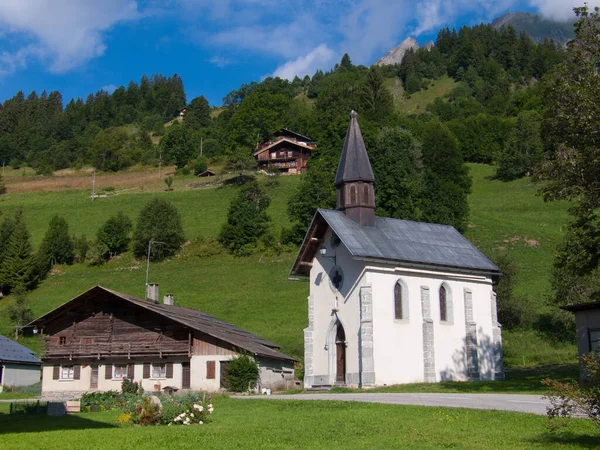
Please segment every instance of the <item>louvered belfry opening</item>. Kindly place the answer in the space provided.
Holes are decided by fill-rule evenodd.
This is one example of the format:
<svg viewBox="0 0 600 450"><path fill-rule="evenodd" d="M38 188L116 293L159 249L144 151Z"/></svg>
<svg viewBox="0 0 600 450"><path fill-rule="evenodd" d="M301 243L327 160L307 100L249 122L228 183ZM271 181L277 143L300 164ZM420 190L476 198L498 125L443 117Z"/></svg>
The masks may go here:
<svg viewBox="0 0 600 450"><path fill-rule="evenodd" d="M350 121L335 179L335 185L337 193L337 209L344 212L346 216L363 226L375 226L375 201L374 184L375 180L362 135L357 119L358 115L354 110L350 115Z"/></svg>

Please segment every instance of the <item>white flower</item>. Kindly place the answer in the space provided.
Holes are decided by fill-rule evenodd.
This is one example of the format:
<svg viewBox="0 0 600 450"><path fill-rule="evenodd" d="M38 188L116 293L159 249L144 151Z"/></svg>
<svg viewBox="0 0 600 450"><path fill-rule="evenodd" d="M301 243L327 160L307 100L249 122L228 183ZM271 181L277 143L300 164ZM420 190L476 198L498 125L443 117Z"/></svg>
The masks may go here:
<svg viewBox="0 0 600 450"><path fill-rule="evenodd" d="M210 404L206 406L209 408L213 408L213 406L214 405Z"/></svg>
<svg viewBox="0 0 600 450"><path fill-rule="evenodd" d="M204 410L203 406L199 406L198 409L198 411L202 412Z"/></svg>
<svg viewBox="0 0 600 450"><path fill-rule="evenodd" d="M213 414L211 413L215 410L211 407L209 407L208 410L209 414Z"/></svg>
<svg viewBox="0 0 600 450"><path fill-rule="evenodd" d="M194 417L194 415L195 414L191 413L191 417Z"/></svg>
<svg viewBox="0 0 600 450"><path fill-rule="evenodd" d="M199 421L200 426L202 424L204 423L201 421Z"/></svg>

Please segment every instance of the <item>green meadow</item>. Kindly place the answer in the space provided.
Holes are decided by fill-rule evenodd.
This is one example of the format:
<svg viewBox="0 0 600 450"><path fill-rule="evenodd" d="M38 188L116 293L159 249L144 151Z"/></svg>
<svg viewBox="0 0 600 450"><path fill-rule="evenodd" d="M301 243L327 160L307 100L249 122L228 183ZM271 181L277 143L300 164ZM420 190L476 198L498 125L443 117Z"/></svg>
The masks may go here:
<svg viewBox="0 0 600 450"><path fill-rule="evenodd" d="M173 293L178 305L200 309L280 344L283 351L301 359L303 355L302 330L307 323L306 300L309 291L307 283L288 281L287 276L295 255L295 250L274 254L261 254L240 258L225 254L213 241L225 219L229 203L236 191L236 187L185 189L182 184L174 192L145 192L138 190L91 201L88 191L75 191L11 194L0 196L0 212L11 215L19 206L23 208L34 247L39 245L51 216L57 213L67 218L72 232L94 238L97 228L111 215L122 209L135 220L142 205L155 195L170 199L179 209L188 241L180 253L170 260L150 264L150 281L160 284L161 293ZM549 277L553 252L562 235L562 228L567 219L567 203L546 203L537 195L538 187L529 178L507 183L493 179L493 166L469 164L474 186L469 198L471 210L467 237L489 256L495 257L505 252L519 267L515 290L534 311L540 313L548 311ZM129 252L99 267L80 265L55 267L51 274L30 296L32 309L37 317L97 284L138 296L144 296L145 261L135 261ZM552 345L538 331L504 331L506 364L513 367L552 363L573 363L576 359L576 348L571 345ZM301 177L279 177L279 185L270 189L272 200L269 212L273 220L272 227L275 232L290 223L286 212L287 200ZM8 297L0 302L0 332L9 336L14 330L3 313L12 300ZM23 342L35 348L38 342L30 337Z"/></svg>
<svg viewBox="0 0 600 450"><path fill-rule="evenodd" d="M116 423L119 411L76 414L64 417L6 415L6 405L0 405L0 448L4 449L123 448L160 448L164 449L225 448L389 448L434 449L446 448L489 449L505 448L518 449L561 449L594 448L600 438L596 425L586 420L569 419L560 422L566 426L550 432L544 416L508 412L328 401L245 400L220 397L213 400L215 410L212 423L185 427L181 426L137 427Z"/></svg>

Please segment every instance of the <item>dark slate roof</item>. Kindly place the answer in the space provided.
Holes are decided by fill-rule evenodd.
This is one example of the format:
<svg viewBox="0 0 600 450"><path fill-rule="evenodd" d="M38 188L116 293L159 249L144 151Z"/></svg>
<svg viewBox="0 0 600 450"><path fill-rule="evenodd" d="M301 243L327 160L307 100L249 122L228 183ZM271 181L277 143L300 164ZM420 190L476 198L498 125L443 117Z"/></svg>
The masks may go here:
<svg viewBox="0 0 600 450"><path fill-rule="evenodd" d="M452 226L418 222L389 218L376 217L375 226L371 227L362 226L349 218L341 211L319 209L313 220L313 224L323 219L336 234L354 258L365 258L383 260L398 263L422 265L487 273L495 275L501 274L501 270ZM313 260L314 251L300 252L292 270L292 275L302 275L307 271L300 266L300 258ZM311 241L310 230L305 239Z"/></svg>
<svg viewBox="0 0 600 450"><path fill-rule="evenodd" d="M196 330L209 335L258 356L262 356L281 360L296 361L295 359L278 351L279 346L228 323L198 310L178 306L155 303L100 286L95 287L76 297L70 301L32 322L28 326L40 325L56 311L81 298L88 299L91 294L100 294L104 291L125 300L161 315Z"/></svg>
<svg viewBox="0 0 600 450"><path fill-rule="evenodd" d="M586 311L595 310L600 310L600 301L595 301L597 302L582 303L563 306L560 306L561 309L572 312Z"/></svg>
<svg viewBox="0 0 600 450"><path fill-rule="evenodd" d="M41 365L41 360L36 357L33 351L5 337L0 335L0 362L6 362L37 365Z"/></svg>
<svg viewBox="0 0 600 450"><path fill-rule="evenodd" d="M375 180L361 132L357 120L357 113L352 110L350 122L345 139L343 148L334 183L336 187L346 182L359 181L367 181L372 182Z"/></svg>

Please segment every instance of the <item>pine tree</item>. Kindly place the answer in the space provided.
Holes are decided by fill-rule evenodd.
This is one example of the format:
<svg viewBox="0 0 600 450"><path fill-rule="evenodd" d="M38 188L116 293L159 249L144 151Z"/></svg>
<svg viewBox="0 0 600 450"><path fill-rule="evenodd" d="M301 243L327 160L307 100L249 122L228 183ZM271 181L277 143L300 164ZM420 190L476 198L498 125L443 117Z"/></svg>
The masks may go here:
<svg viewBox="0 0 600 450"><path fill-rule="evenodd" d="M121 211L120 211L115 215L110 217L99 229L97 235L97 241L104 244L108 249L109 253L113 256L117 255L126 251L130 242L130 235L133 228L133 224L130 218Z"/></svg>
<svg viewBox="0 0 600 450"><path fill-rule="evenodd" d="M47 230L40 247L38 254L42 265L48 269L55 264L72 264L74 257L74 245L73 240L69 233L69 227L67 221L62 217L58 215L54 215L51 219Z"/></svg>
<svg viewBox="0 0 600 450"><path fill-rule="evenodd" d="M134 255L137 257L146 257L150 240L161 243L151 246L151 259L156 260L161 260L170 256L174 255L181 246L185 239L181 222L181 217L176 207L169 201L157 197L149 201L142 209L139 214L134 234Z"/></svg>
<svg viewBox="0 0 600 450"><path fill-rule="evenodd" d="M14 225L14 229L10 236L3 260L0 267L0 283L10 290L17 287L30 288L34 286L39 279L37 269L36 261L32 253L29 233L24 222L23 214L20 210L15 216Z"/></svg>

